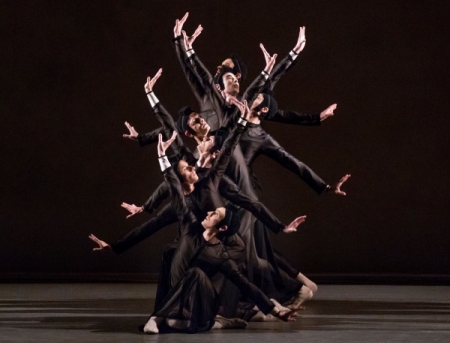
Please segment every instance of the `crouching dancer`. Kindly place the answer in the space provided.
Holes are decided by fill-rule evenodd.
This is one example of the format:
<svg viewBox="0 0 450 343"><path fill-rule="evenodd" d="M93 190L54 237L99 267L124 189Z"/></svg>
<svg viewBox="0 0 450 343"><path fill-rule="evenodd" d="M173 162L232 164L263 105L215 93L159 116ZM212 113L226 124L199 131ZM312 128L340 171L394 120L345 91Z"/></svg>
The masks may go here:
<svg viewBox="0 0 450 343"><path fill-rule="evenodd" d="M161 168L164 174L165 181L170 188L173 209L177 213L181 228L181 234L179 245L189 245L192 249L184 249L190 253L189 267L179 281L152 315L144 327L144 331L148 333L169 332L176 332L180 331L192 333L205 331L215 328L222 328L230 321L215 317L219 309L219 297L210 279L214 274L221 272L229 279L266 314L270 313L281 320L286 321L293 321L293 311L281 311L255 286L246 279L240 272L238 267L230 258L226 248L219 239L234 233L239 227L239 220L238 215L229 209L221 207L209 212L206 217L200 224L186 205L180 182L165 154L169 142L162 142L162 136L159 137L158 152ZM240 320L235 320L245 327L246 323Z"/></svg>

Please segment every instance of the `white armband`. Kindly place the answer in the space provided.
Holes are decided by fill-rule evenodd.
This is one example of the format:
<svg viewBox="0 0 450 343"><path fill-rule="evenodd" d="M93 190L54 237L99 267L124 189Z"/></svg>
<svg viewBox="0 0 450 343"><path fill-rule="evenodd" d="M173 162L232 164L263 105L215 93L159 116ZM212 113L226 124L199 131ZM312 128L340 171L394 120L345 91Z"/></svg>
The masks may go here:
<svg viewBox="0 0 450 343"><path fill-rule="evenodd" d="M295 60L298 56L297 52L296 54L292 49L289 53L290 56L293 61L295 61Z"/></svg>
<svg viewBox="0 0 450 343"><path fill-rule="evenodd" d="M152 90L151 92L147 93L147 96L152 108L153 108L159 103L159 99L156 96Z"/></svg>
<svg viewBox="0 0 450 343"><path fill-rule="evenodd" d="M195 53L194 49L190 49L186 51L186 54L188 58L192 56L194 53L195 55Z"/></svg>
<svg viewBox="0 0 450 343"><path fill-rule="evenodd" d="M237 121L237 123L245 127L246 126L248 121L244 118L242 117L240 117Z"/></svg>
<svg viewBox="0 0 450 343"><path fill-rule="evenodd" d="M269 77L269 74L263 70L261 73L265 79L266 81Z"/></svg>
<svg viewBox="0 0 450 343"><path fill-rule="evenodd" d="M161 156L163 157L159 157L158 159L160 166L162 172L163 172L167 169L171 167L171 165L167 157L168 156Z"/></svg>

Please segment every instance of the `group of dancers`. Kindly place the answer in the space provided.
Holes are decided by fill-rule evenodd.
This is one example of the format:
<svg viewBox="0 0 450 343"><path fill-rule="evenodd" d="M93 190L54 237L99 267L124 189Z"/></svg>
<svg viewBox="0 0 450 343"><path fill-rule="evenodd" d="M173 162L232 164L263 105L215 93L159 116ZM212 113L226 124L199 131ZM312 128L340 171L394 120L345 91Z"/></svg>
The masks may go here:
<svg viewBox="0 0 450 343"><path fill-rule="evenodd" d="M157 97L153 89L162 72L161 68L153 78L148 77L144 87L153 112L162 127L145 134L140 134L126 121L129 133L122 136L144 146L157 143L158 159L164 180L143 205L121 204L129 213L128 218L143 212L151 213L167 199L171 199L159 212L148 221L132 230L113 244L109 244L93 235L88 236L98 245L94 251L110 250L120 254L170 224L179 223L177 237L164 250L154 309L142 330L147 333L174 332L202 332L212 329L245 328L248 321L295 320L296 313L317 290L316 284L305 276L280 253L272 247L268 230L278 233L293 233L307 217L302 215L285 226L261 201L261 187L252 169L252 164L259 155L266 155L298 176L319 194L324 193L346 195L340 188L350 175L346 175L333 185L327 184L309 167L290 154L260 126L263 119L292 124L315 125L334 114L336 103L317 113L304 113L282 110L273 96L273 89L280 78L290 69L305 46L305 28L301 27L296 45L282 61L275 65L277 54L270 55L261 44L266 63L265 68L241 95L240 86L247 76L247 67L237 55L233 55L223 61L213 75L206 69L193 49L193 43L203 30L200 24L191 37L182 28L188 17L187 12L183 18L175 22L173 45L184 74L198 101L198 111L186 105L179 110L176 122ZM185 145L182 136L195 140L197 147L193 152ZM170 146L174 153L169 157L166 153Z"/></svg>

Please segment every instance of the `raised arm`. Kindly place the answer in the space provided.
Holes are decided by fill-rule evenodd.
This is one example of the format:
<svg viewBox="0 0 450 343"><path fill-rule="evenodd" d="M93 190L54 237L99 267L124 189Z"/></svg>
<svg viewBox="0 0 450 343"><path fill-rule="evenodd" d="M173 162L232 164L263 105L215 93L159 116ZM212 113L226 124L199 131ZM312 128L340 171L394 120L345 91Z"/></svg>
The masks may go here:
<svg viewBox="0 0 450 343"><path fill-rule="evenodd" d="M299 34L296 45L294 47L285 58L281 61L274 67L270 76L270 88L272 91L276 84L283 75L293 66L295 61L300 53L304 48L306 43L305 32L305 27L300 27Z"/></svg>
<svg viewBox="0 0 450 343"><path fill-rule="evenodd" d="M228 166L228 164L235 148L238 143L240 138L242 134L246 128L247 120L249 113L246 100L245 99L240 108L241 117L237 121L236 128L232 130L223 144L222 148L219 155L212 168L212 172L211 174L218 186L221 178L224 174Z"/></svg>
<svg viewBox="0 0 450 343"><path fill-rule="evenodd" d="M185 40L182 31L183 26L188 17L189 13L187 12L181 20L176 19L174 30L174 37L173 42L176 54L188 83L197 99L199 102L203 101L203 97L205 96L205 89L203 84L198 75L194 73L188 59L192 52L187 53L185 45ZM193 35L194 36L189 37L191 42L200 34L203 29L200 25L196 30Z"/></svg>

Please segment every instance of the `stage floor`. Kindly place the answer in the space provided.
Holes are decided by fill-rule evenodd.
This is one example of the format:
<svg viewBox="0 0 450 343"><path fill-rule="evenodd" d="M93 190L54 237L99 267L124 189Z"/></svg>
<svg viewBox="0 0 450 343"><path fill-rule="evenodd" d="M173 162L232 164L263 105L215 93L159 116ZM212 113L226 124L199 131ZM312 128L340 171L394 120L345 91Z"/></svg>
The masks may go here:
<svg viewBox="0 0 450 343"><path fill-rule="evenodd" d="M138 326L145 322L152 308L156 289L155 284L0 284L0 342L188 342L264 342L407 342L450 342L450 286L342 286L326 285L320 286L316 297L306 304L306 308L295 323L250 323L246 330L220 330L194 335L182 334L146 335L138 332Z"/></svg>

